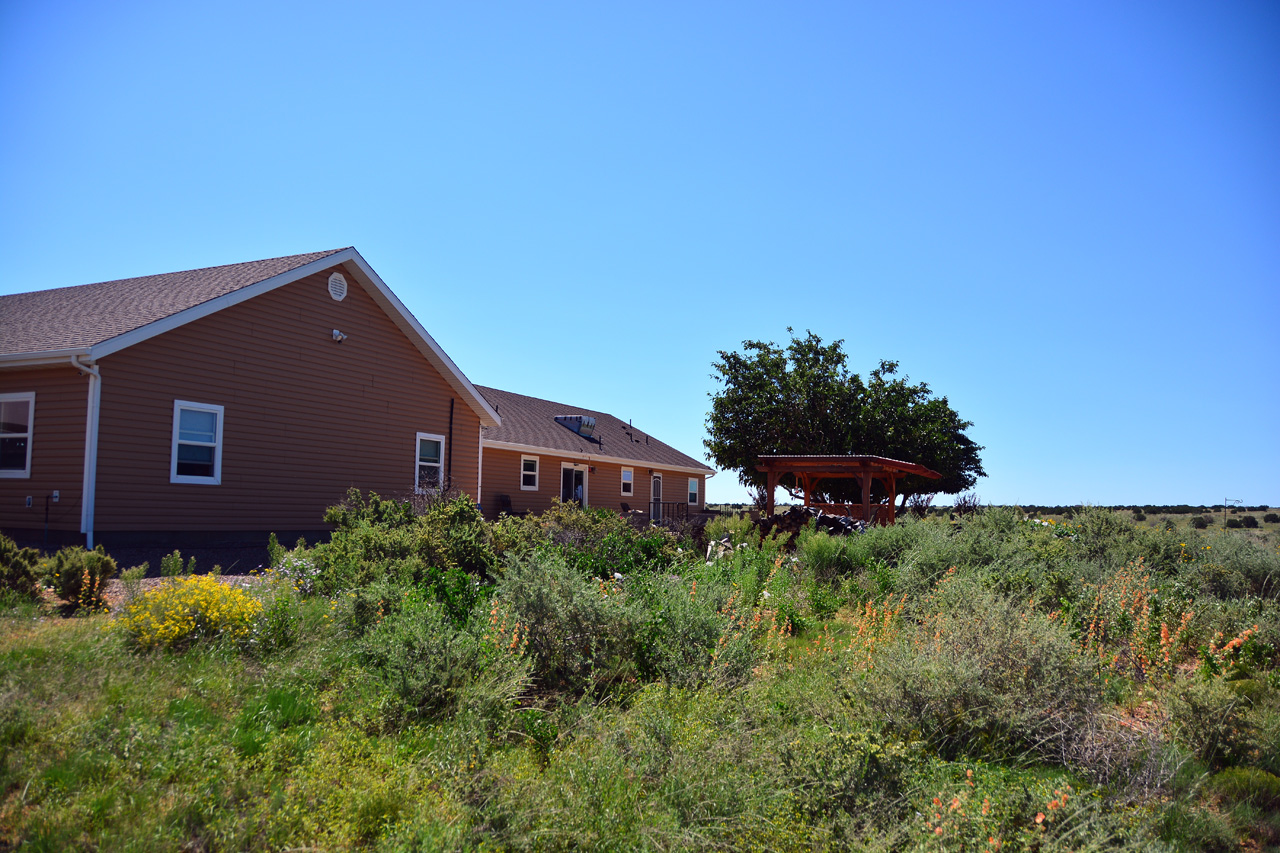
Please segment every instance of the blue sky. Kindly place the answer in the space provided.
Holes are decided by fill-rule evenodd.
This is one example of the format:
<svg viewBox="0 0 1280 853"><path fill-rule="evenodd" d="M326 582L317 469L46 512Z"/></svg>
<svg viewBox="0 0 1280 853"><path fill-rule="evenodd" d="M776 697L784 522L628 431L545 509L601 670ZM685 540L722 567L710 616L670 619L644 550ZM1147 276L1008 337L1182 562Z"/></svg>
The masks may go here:
<svg viewBox="0 0 1280 853"><path fill-rule="evenodd" d="M474 382L613 412L700 458L715 354L751 339L786 341L786 327L844 340L852 368L864 374L885 358L949 398L986 450L978 495L994 503L1280 503L1280 6L1268 2L818 3L174 3L8 0L0 4L0 241L6 265L1 294L355 245ZM745 499L732 471L708 484L710 501Z"/></svg>

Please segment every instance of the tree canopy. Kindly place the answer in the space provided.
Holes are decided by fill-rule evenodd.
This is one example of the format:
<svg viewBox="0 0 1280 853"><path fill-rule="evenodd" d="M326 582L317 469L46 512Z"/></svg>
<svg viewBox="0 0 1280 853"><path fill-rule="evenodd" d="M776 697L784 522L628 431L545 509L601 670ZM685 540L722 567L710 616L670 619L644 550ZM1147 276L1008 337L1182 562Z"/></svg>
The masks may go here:
<svg viewBox="0 0 1280 853"><path fill-rule="evenodd" d="M739 481L759 495L766 487L765 475L755 470L759 455L878 455L921 464L942 474L941 481L911 476L898 481L898 491L904 502L911 494L941 492L954 494L970 489L984 473L978 451L983 450L964 433L973 423L963 419L951 408L946 397L935 397L926 383L911 384L907 375L898 376L898 362L884 360L864 379L849 370L841 339L827 344L810 331L802 339L787 328L793 339L785 349L771 342L744 341L741 353L720 351L712 376L724 386L712 396L712 409L707 418L708 436L704 443L714 462L721 468L738 471ZM861 500L860 491L853 480L824 480L820 487L823 499L840 502ZM885 496L879 481L873 487L873 499ZM794 478L784 478L782 485L794 493Z"/></svg>

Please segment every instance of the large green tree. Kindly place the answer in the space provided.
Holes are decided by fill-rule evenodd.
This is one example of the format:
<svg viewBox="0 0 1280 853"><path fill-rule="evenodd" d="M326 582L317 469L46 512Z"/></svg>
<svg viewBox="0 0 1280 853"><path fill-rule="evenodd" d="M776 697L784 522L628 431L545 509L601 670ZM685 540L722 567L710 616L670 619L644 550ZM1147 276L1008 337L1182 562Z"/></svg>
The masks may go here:
<svg viewBox="0 0 1280 853"><path fill-rule="evenodd" d="M754 469L760 454L851 454L884 456L924 465L944 475L941 481L911 476L898 481L898 491L904 502L916 493L957 493L969 490L984 472L979 455L981 448L964 433L973 423L959 417L944 397L935 397L926 383L911 384L907 376L898 376L898 362L882 360L865 381L849 369L841 340L826 344L811 332L801 339L788 330L793 339L785 349L771 342L745 341L741 352L720 352L712 375L723 387L713 395L705 445L718 467L737 471L741 482L760 496L766 486L766 476ZM860 491L852 480L830 479L820 484L821 497L833 501L860 501ZM879 481L873 487L873 499L885 497ZM785 478L782 485L792 491L797 487L793 479Z"/></svg>

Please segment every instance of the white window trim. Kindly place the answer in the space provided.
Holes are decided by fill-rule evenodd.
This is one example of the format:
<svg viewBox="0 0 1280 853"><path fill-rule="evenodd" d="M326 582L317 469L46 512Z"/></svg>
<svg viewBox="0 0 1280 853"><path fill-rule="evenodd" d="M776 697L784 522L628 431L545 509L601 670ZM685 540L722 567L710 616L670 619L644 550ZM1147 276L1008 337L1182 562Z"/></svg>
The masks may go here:
<svg viewBox="0 0 1280 853"><path fill-rule="evenodd" d="M699 485L699 480L690 476L689 481L688 495L691 499L689 501L689 506L695 506L699 505L700 490Z"/></svg>
<svg viewBox="0 0 1280 853"><path fill-rule="evenodd" d="M175 399L173 413L173 426L172 435L170 483L221 485L221 467L224 433L224 407L216 404L207 404ZM180 425L180 413L183 409L215 413L216 417L216 439L214 443L214 475L210 477L177 474Z"/></svg>
<svg viewBox="0 0 1280 853"><path fill-rule="evenodd" d="M22 471L14 470L0 470L0 478L29 479L31 475L31 470L33 446L33 433L35 402L35 392L0 393L0 401L28 401L27 441L25 466Z"/></svg>
<svg viewBox="0 0 1280 853"><path fill-rule="evenodd" d="M420 440L425 439L438 441L440 445L439 478L440 487L443 489L445 485L445 470L444 465L446 457L446 436L422 432L418 432L415 437L414 446L414 467L413 476L414 490L416 494L425 494L426 490L420 487L420 461L419 456Z"/></svg>
<svg viewBox="0 0 1280 853"><path fill-rule="evenodd" d="M634 468L625 466L621 468L620 481L620 494L624 497L634 497L635 492L634 487ZM631 473L631 479L627 480L625 474ZM627 489L630 485L630 490Z"/></svg>
<svg viewBox="0 0 1280 853"><path fill-rule="evenodd" d="M522 491L538 491L539 484L540 464L540 457L533 455L521 455L520 460L520 487ZM524 463L532 460L535 464L533 473L534 479L534 483L531 487L524 484L524 474L525 476Z"/></svg>

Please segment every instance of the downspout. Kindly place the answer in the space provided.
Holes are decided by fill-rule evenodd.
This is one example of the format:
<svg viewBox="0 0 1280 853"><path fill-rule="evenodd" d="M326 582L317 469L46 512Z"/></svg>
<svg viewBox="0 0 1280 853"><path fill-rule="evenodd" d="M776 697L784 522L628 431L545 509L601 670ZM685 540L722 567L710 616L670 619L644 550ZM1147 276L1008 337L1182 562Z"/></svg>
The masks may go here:
<svg viewBox="0 0 1280 853"><path fill-rule="evenodd" d="M452 488L452 456L454 435L453 434L454 405L455 401L452 396L450 402L448 437L446 448L446 490Z"/></svg>
<svg viewBox="0 0 1280 853"><path fill-rule="evenodd" d="M88 376L89 382L86 422L84 469L82 491L82 507L81 530L86 536L86 544L91 550L94 546L94 520L97 458L98 454L98 435L101 389L101 375L98 365L81 363L80 356L71 356L71 363L83 374Z"/></svg>

